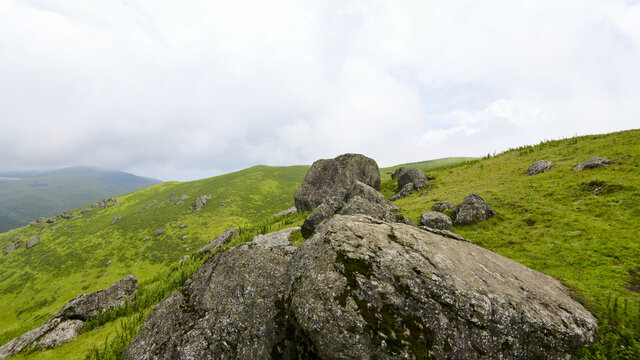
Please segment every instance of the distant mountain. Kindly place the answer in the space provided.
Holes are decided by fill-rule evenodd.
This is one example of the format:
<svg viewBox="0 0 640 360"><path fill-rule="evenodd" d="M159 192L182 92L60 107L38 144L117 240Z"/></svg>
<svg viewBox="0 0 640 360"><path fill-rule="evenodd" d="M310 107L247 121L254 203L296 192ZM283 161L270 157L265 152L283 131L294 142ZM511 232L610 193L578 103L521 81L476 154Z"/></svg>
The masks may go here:
<svg viewBox="0 0 640 360"><path fill-rule="evenodd" d="M35 170L0 172L0 233L21 226L41 216L52 216L98 200L127 193L147 187L162 182L155 179L147 178L120 171L106 170L94 167L79 166L52 170Z"/></svg>

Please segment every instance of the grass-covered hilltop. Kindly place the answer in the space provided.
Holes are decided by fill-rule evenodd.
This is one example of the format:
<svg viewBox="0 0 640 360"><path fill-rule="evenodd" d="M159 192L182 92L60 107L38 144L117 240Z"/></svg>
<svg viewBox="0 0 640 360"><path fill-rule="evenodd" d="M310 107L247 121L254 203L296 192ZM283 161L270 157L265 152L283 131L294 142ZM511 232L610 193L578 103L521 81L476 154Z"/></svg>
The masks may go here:
<svg viewBox="0 0 640 360"><path fill-rule="evenodd" d="M136 275L140 282L134 301L84 323L84 331L75 340L50 350L25 349L14 359L118 359L136 334L150 311L174 290L180 290L185 282L211 255L200 254L196 251L232 226L239 228L239 234L225 249L252 240L254 236L301 225L309 213L294 213L276 217L272 215L293 206L295 190L301 185L309 166L274 167L257 166L245 170L198 181L164 183L71 211L67 215L0 234L0 248L5 249L20 241L22 245L0 257L0 345L40 325L55 315L66 303L77 295L106 288L128 274ZM422 213L438 202L447 201L457 204L472 192L480 195L495 210L495 216L473 225L454 225L452 231L473 243L556 279L569 288L573 297L597 317L599 328L595 343L579 351L575 359L640 359L640 133L639 129L610 134L577 137L522 147L482 159L452 158L402 165L421 169L429 180L424 188L396 201L400 214L419 225ZM399 166L380 169L382 182L379 190L389 199L396 193L398 185L390 176ZM574 172L574 166L597 155L614 162L606 167ZM525 171L537 160L553 161L553 166L545 172L530 177ZM299 245L304 239L295 231L288 236L292 244ZM206 198L206 204L197 211L195 201ZM35 237L38 243L28 249L26 244Z"/></svg>

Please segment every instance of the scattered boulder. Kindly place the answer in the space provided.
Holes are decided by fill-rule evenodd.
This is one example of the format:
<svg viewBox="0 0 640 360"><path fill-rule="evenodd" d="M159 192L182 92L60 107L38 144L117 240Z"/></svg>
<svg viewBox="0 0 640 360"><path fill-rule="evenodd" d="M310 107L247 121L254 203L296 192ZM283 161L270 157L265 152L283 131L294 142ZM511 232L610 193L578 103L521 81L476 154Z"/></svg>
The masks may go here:
<svg viewBox="0 0 640 360"><path fill-rule="evenodd" d="M39 217L37 220L38 223L44 223L47 219L44 217Z"/></svg>
<svg viewBox="0 0 640 360"><path fill-rule="evenodd" d="M92 208L83 208L81 211L82 215L83 214L92 210Z"/></svg>
<svg viewBox="0 0 640 360"><path fill-rule="evenodd" d="M46 220L47 225L48 224L51 224L56 222L56 219L54 218L50 218Z"/></svg>
<svg viewBox="0 0 640 360"><path fill-rule="evenodd" d="M609 165L614 163L613 161L603 158L596 156L595 156L590 159L574 167L574 171L581 171L586 169L590 169L602 167L605 167Z"/></svg>
<svg viewBox="0 0 640 360"><path fill-rule="evenodd" d="M112 198L113 204L113 206L115 206L119 204L120 203L119 199L116 198Z"/></svg>
<svg viewBox="0 0 640 360"><path fill-rule="evenodd" d="M118 215L114 217L111 223L111 225L113 225L121 221L122 217L121 215Z"/></svg>
<svg viewBox="0 0 640 360"><path fill-rule="evenodd" d="M413 183L409 183L405 185L404 185L396 194L391 197L391 201L395 201L402 198L406 197L412 194L417 190L414 185Z"/></svg>
<svg viewBox="0 0 640 360"><path fill-rule="evenodd" d="M284 304L287 328L291 335L289 347L302 351L307 358L335 359L342 358L421 358L451 359L566 358L582 346L593 341L597 326L596 319L583 307L569 296L569 291L556 280L468 242L451 240L412 226L396 223L387 223L360 215L356 216L336 216L322 225L313 237L300 245L287 266Z"/></svg>
<svg viewBox="0 0 640 360"><path fill-rule="evenodd" d="M27 249L30 249L34 247L39 244L39 241L40 239L38 235L34 236L30 239L27 241L26 246Z"/></svg>
<svg viewBox="0 0 640 360"><path fill-rule="evenodd" d="M452 222L450 217L443 214L439 212L433 211L424 211L421 216L421 224L429 228L435 229L448 230L452 230Z"/></svg>
<svg viewBox="0 0 640 360"><path fill-rule="evenodd" d="M65 219L69 219L73 217L73 215L67 212L64 212L58 216L62 217L61 218Z"/></svg>
<svg viewBox="0 0 640 360"><path fill-rule="evenodd" d="M128 275L121 279L108 288L95 292L87 293L79 295L64 305L57 316L72 319L86 320L97 317L100 313L123 305L134 297L138 287L138 280L136 276L132 275Z"/></svg>
<svg viewBox="0 0 640 360"><path fill-rule="evenodd" d="M112 261L110 260L106 262L105 266L107 267L111 265Z"/></svg>
<svg viewBox="0 0 640 360"><path fill-rule="evenodd" d="M182 229L186 227L188 225L184 224L181 224L180 227Z"/></svg>
<svg viewBox="0 0 640 360"><path fill-rule="evenodd" d="M137 289L137 277L129 275L108 288L97 292L79 295L66 304L59 313L39 327L11 340L0 348L0 360L5 360L24 350L32 348L39 350L51 349L75 339L82 331L86 320L94 318L104 311L124 305L126 301L132 299Z"/></svg>
<svg viewBox="0 0 640 360"><path fill-rule="evenodd" d="M20 241L19 237L15 237L16 238L12 239L12 242L15 243L19 241Z"/></svg>
<svg viewBox="0 0 640 360"><path fill-rule="evenodd" d="M171 202L173 202L176 198L177 195L174 193L175 194L171 194L168 201Z"/></svg>
<svg viewBox="0 0 640 360"><path fill-rule="evenodd" d="M181 240L184 241L188 239L188 237L189 236L185 235L181 237Z"/></svg>
<svg viewBox="0 0 640 360"><path fill-rule="evenodd" d="M281 358L277 348L284 340L287 334L281 322L284 310L283 294L287 264L296 248L292 246L287 239L293 228L275 233L256 237L252 242L242 244L214 255L187 281L182 291L175 291L152 310L135 337L123 352L123 359L260 359Z"/></svg>
<svg viewBox="0 0 640 360"><path fill-rule="evenodd" d="M374 160L359 154L346 154L338 156L334 159L323 159L315 161L307 173L302 184L296 191L294 197L295 205L298 210L303 212L312 210L318 206L326 199L330 197L334 197L343 198L350 187L356 180L364 183L377 190L380 188L380 177L378 165Z"/></svg>
<svg viewBox="0 0 640 360"><path fill-rule="evenodd" d="M466 196L462 203L461 203L454 208L454 213L455 217L454 224L459 225L468 225L483 221L495 215L495 211L491 207L483 198L473 192L471 195Z"/></svg>
<svg viewBox="0 0 640 360"><path fill-rule="evenodd" d="M202 209L205 205L206 206L207 201L209 198L210 197L206 195L202 195L202 196L197 197L193 204L192 203L192 208L197 211Z"/></svg>
<svg viewBox="0 0 640 360"><path fill-rule="evenodd" d="M13 242L8 246L4 248L3 253L5 255L6 255L12 251L17 249L21 247L22 243L22 241L16 241L18 242Z"/></svg>
<svg viewBox="0 0 640 360"><path fill-rule="evenodd" d="M142 241L145 242L149 240L148 236L147 238L146 236L145 239L144 237Z"/></svg>
<svg viewBox="0 0 640 360"><path fill-rule="evenodd" d="M394 173L391 175L391 179L394 180L396 180L408 170L409 169L405 167L401 167L397 169L396 169Z"/></svg>
<svg viewBox="0 0 640 360"><path fill-rule="evenodd" d="M310 215L306 218L301 227L301 233L304 238L309 238L313 234L315 230L321 223L330 218L335 214L340 211L345 204L341 199L336 197L334 197L325 199L323 203L316 207Z"/></svg>
<svg viewBox="0 0 640 360"><path fill-rule="evenodd" d="M273 219L274 218L282 216L286 216L294 214L297 212L297 208L294 206L273 215Z"/></svg>
<svg viewBox="0 0 640 360"><path fill-rule="evenodd" d="M545 172L550 169L553 165L554 164L550 161L541 160L534 162L529 168L526 173L531 176L539 174Z"/></svg>
<svg viewBox="0 0 640 360"><path fill-rule="evenodd" d="M189 198L189 196L187 195L182 195L176 203L176 205L180 205L181 204Z"/></svg>
<svg viewBox="0 0 640 360"><path fill-rule="evenodd" d="M397 179L398 184L398 188L402 189L406 184L413 183L416 190L420 190L423 189L427 182L427 177L421 169L415 168L411 168L405 170Z"/></svg>
<svg viewBox="0 0 640 360"><path fill-rule="evenodd" d="M83 326L83 321L79 320L71 320L57 317L48 321L39 327L11 340L4 345L0 347L0 360L4 360L14 356L23 350L30 348L34 348L40 350L44 350L54 348L64 343L70 342L74 339L82 332Z"/></svg>
<svg viewBox="0 0 640 360"><path fill-rule="evenodd" d="M158 201L154 200L146 206L146 209L148 209L152 207L152 206L156 204L156 202Z"/></svg>
<svg viewBox="0 0 640 360"><path fill-rule="evenodd" d="M164 233L164 229L160 229L158 230L154 233L154 237L155 235L156 237L162 235Z"/></svg>
<svg viewBox="0 0 640 360"><path fill-rule="evenodd" d="M202 247L198 252L201 253L209 253L221 246L228 243L238 236L239 233L237 227L231 227L217 237L209 243Z"/></svg>
<svg viewBox="0 0 640 360"><path fill-rule="evenodd" d="M453 203L448 201L442 201L436 203L432 206L432 210L434 211L443 212L446 210L453 208L455 208L456 204Z"/></svg>

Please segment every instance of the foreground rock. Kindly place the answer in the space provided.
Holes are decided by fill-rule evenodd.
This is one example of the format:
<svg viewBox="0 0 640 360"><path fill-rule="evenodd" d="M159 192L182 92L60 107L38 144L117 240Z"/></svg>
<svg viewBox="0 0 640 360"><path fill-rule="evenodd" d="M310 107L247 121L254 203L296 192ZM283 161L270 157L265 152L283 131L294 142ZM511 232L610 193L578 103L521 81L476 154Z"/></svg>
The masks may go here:
<svg viewBox="0 0 640 360"><path fill-rule="evenodd" d="M96 292L86 293L77 296L66 304L60 311L57 316L73 319L85 320L97 317L102 312L124 305L127 300L132 300L138 288L138 280L136 276L132 275L128 275L108 288Z"/></svg>
<svg viewBox="0 0 640 360"><path fill-rule="evenodd" d="M306 175L302 185L296 191L294 197L296 208L300 211L309 211L320 205L326 198L333 197L344 198L347 191L356 180L361 182L377 190L380 188L380 178L378 165L375 161L363 155L355 154L345 154L339 156L334 159L322 159L314 162Z"/></svg>
<svg viewBox="0 0 640 360"><path fill-rule="evenodd" d="M6 255L12 251L17 249L21 247L23 242L19 240L13 243L4 248L3 253L5 255Z"/></svg>
<svg viewBox="0 0 640 360"><path fill-rule="evenodd" d="M531 176L539 174L545 172L550 169L553 165L554 164L550 161L541 160L533 163L529 168L526 173Z"/></svg>
<svg viewBox="0 0 640 360"><path fill-rule="evenodd" d="M34 247L39 244L39 241L40 239L38 235L34 236L27 241L26 246L27 249L30 249Z"/></svg>
<svg viewBox="0 0 640 360"><path fill-rule="evenodd" d="M448 230L452 230L452 223L451 218L439 212L431 211L424 211L421 217L421 224L429 228L435 229Z"/></svg>
<svg viewBox="0 0 640 360"><path fill-rule="evenodd" d="M333 216L338 212L341 211L345 204L342 200L336 197L332 197L327 199L321 204L315 208L313 212L306 218L301 228L301 235L305 238L311 237L315 230L320 224Z"/></svg>
<svg viewBox="0 0 640 360"><path fill-rule="evenodd" d="M5 360L26 349L34 348L38 350L44 350L51 349L73 340L82 332L85 320L97 317L101 312L121 306L128 300L132 299L137 289L138 280L134 275L128 275L110 287L101 291L79 295L66 304L56 316L39 327L11 340L0 348L0 360Z"/></svg>
<svg viewBox="0 0 640 360"><path fill-rule="evenodd" d="M291 348L304 349L308 358L335 359L404 358L505 359L565 358L583 345L592 342L597 325L594 317L570 297L567 289L556 280L468 242L448 239L411 226L397 223L386 223L363 216L337 216L323 224L312 238L301 244L288 265L285 301Z"/></svg>
<svg viewBox="0 0 640 360"><path fill-rule="evenodd" d="M218 247L228 243L236 237L237 237L239 233L237 227L231 227L217 237L209 243L202 247L199 251L201 253L210 253Z"/></svg>
<svg viewBox="0 0 640 360"><path fill-rule="evenodd" d="M574 171L581 171L586 169L590 169L602 167L605 167L609 165L614 163L613 161L603 158L596 156L574 167Z"/></svg>
<svg viewBox="0 0 640 360"><path fill-rule="evenodd" d="M287 240L293 228L257 237L251 242L240 245L214 255L188 280L182 292L174 292L152 310L135 337L123 353L123 359L143 360L148 359L269 359L275 353L277 359L277 345L285 339L286 330L281 324L286 266L295 249Z"/></svg>
<svg viewBox="0 0 640 360"><path fill-rule="evenodd" d="M465 198L462 203L456 206L454 210L455 217L454 224L459 225L468 225L483 221L495 215L495 211L491 207L483 198L473 192Z"/></svg>

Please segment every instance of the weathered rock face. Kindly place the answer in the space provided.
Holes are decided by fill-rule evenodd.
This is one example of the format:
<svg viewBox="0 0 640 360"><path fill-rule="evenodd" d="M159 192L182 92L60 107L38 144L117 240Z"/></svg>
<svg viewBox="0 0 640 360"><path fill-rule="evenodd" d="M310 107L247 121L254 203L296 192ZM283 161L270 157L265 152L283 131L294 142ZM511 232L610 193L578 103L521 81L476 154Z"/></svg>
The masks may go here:
<svg viewBox="0 0 640 360"><path fill-rule="evenodd" d="M465 225L474 224L478 222L483 221L495 215L494 211L488 203L478 195L473 193L464 198L462 203L456 206L454 210L455 218L454 224L459 225Z"/></svg>
<svg viewBox="0 0 640 360"><path fill-rule="evenodd" d="M412 168L404 171L398 178L398 188L402 189L406 184L413 183L416 190L421 190L425 186L427 182L427 178L422 170L416 168Z"/></svg>
<svg viewBox="0 0 640 360"><path fill-rule="evenodd" d="M12 251L17 249L20 248L23 242L19 240L16 242L11 242L13 243L4 248L3 253L5 255L6 255Z"/></svg>
<svg viewBox="0 0 640 360"><path fill-rule="evenodd" d="M257 237L252 241L215 254L188 280L182 292L175 292L153 309L141 327L136 336L123 353L123 359L145 360L150 359L270 359L274 350L277 354L278 344L284 340L286 333L282 323L284 284L286 266L295 249L287 239L293 228L275 233Z"/></svg>
<svg viewBox="0 0 640 360"><path fill-rule="evenodd" d="M590 169L602 167L605 167L609 165L614 163L613 161L603 158L596 156L574 167L574 171L581 171L586 169Z"/></svg>
<svg viewBox="0 0 640 360"><path fill-rule="evenodd" d="M451 218L439 212L431 211L424 211L421 217L421 224L429 228L445 230L452 230L452 223Z"/></svg>
<svg viewBox="0 0 640 360"><path fill-rule="evenodd" d="M113 225L121 221L122 220L122 216L120 215L118 215L114 217L112 221L111 225Z"/></svg>
<svg viewBox="0 0 640 360"><path fill-rule="evenodd" d="M294 197L296 208L300 211L309 211L320 205L326 198L333 197L343 198L350 187L356 180L370 186L376 190L380 188L380 178L378 165L374 160L359 154L345 154L333 159L322 159L313 163L306 176L301 187L296 190Z"/></svg>
<svg viewBox="0 0 640 360"><path fill-rule="evenodd" d="M406 197L412 194L416 191L416 189L413 183L409 183L405 185L398 191L398 192L391 197L391 201L395 201L402 198Z"/></svg>
<svg viewBox="0 0 640 360"><path fill-rule="evenodd" d="M539 174L545 172L550 169L553 165L554 164L550 161L541 160L533 163L529 168L526 173L531 176Z"/></svg>
<svg viewBox="0 0 640 360"><path fill-rule="evenodd" d="M131 300L134 296L138 286L138 279L133 275L128 275L108 288L95 292L82 294L77 296L66 304L60 311L57 316L72 319L87 320L98 316L101 312L121 306L125 304L127 300Z"/></svg>
<svg viewBox="0 0 640 360"><path fill-rule="evenodd" d="M39 236L33 236L32 238L27 241L26 246L27 249L30 249L34 247L39 244L39 240L40 240Z"/></svg>
<svg viewBox="0 0 640 360"><path fill-rule="evenodd" d="M334 197L325 199L323 203L316 207L312 213L306 218L301 228L301 233L304 238L310 237L318 226L324 221L330 218L344 207L344 203L341 199L336 197Z"/></svg>
<svg viewBox="0 0 640 360"><path fill-rule="evenodd" d="M187 195L182 195L176 203L176 205L180 205L181 204L189 198L189 196Z"/></svg>
<svg viewBox="0 0 640 360"><path fill-rule="evenodd" d="M564 358L592 340L597 326L595 318L568 295L568 291L558 281L470 243L441 237L415 227L397 223L386 223L363 216L337 216L322 224L314 236L299 246L288 265L285 298L287 319L292 349L305 349L307 357L329 359L409 358L462 359L505 359Z"/></svg>
<svg viewBox="0 0 640 360"><path fill-rule="evenodd" d="M201 253L209 253L216 249L216 248L220 246L228 243L235 238L238 234L238 229L235 227L231 227L217 237L209 243L201 248L199 251Z"/></svg>
<svg viewBox="0 0 640 360"><path fill-rule="evenodd" d="M432 210L440 212L444 212L446 210L453 208L455 208L456 204L453 203L448 201L442 201L436 203L432 206Z"/></svg>

